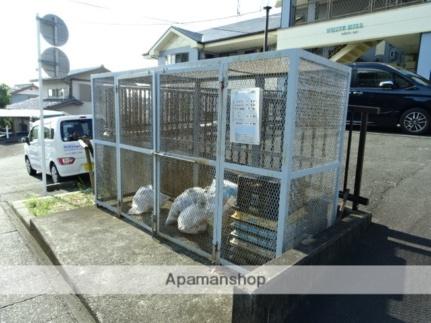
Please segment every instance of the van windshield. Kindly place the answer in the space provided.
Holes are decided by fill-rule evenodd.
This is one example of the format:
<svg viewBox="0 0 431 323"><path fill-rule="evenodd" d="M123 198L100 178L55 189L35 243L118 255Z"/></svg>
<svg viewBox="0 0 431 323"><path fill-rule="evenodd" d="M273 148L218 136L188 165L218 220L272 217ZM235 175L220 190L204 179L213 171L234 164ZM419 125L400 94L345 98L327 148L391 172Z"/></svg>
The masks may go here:
<svg viewBox="0 0 431 323"><path fill-rule="evenodd" d="M92 138L92 119L78 119L76 120L70 120L62 121L60 127L62 140L66 142L73 141L77 141L79 138L84 137Z"/></svg>

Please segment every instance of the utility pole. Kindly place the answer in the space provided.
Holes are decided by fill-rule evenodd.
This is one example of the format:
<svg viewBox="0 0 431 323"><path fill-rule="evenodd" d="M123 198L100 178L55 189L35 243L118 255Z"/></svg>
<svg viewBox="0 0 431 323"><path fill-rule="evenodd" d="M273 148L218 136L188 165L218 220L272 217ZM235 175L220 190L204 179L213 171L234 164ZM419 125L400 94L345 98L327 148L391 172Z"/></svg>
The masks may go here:
<svg viewBox="0 0 431 323"><path fill-rule="evenodd" d="M43 83L42 74L41 54L40 33L40 19L39 15L36 16L37 30L37 49L38 65L39 99L39 106L40 114L39 121L40 119L39 135L38 142L39 140L41 151L41 166L42 174L43 190L43 194L47 194L46 161L45 149L44 132L44 116L42 90Z"/></svg>
<svg viewBox="0 0 431 323"><path fill-rule="evenodd" d="M266 6L263 8L266 12L266 19L265 26L264 39L264 43L263 50L264 52L268 51L268 37L269 19L269 13L272 8L271 6Z"/></svg>

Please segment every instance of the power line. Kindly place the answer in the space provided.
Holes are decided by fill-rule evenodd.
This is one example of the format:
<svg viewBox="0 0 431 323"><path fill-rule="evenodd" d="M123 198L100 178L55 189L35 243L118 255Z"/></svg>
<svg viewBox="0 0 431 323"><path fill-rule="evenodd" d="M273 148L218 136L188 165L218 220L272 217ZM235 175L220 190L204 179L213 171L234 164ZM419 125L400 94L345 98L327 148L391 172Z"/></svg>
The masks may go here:
<svg viewBox="0 0 431 323"><path fill-rule="evenodd" d="M101 9L108 9L108 10L111 8L104 6L102 6L87 2L78 0L69 0L67 1L75 3L77 4L91 7Z"/></svg>
<svg viewBox="0 0 431 323"><path fill-rule="evenodd" d="M240 15L234 15L222 17L206 19L178 22L180 21L173 21L162 19L151 17L142 17L150 20L156 20L161 22L159 23L132 23L110 22L97 22L81 21L82 23L96 25L119 26L152 26L175 25L182 25L202 23L209 22L234 18L240 17L257 13L261 12L260 9L259 11L255 11L244 13Z"/></svg>

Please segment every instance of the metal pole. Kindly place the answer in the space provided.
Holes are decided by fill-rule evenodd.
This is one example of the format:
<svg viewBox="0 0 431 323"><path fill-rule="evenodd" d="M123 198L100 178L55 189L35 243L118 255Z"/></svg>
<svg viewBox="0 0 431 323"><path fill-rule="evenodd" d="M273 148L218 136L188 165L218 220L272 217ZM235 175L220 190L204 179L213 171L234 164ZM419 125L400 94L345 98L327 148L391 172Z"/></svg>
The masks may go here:
<svg viewBox="0 0 431 323"><path fill-rule="evenodd" d="M38 68L38 72L39 94L40 124L39 135L39 139L41 150L41 166L42 174L43 190L43 194L47 193L46 165L45 149L44 134L44 117L42 91L43 80L42 79L41 53L40 38L40 18L37 14L36 18L37 28L37 46Z"/></svg>
<svg viewBox="0 0 431 323"><path fill-rule="evenodd" d="M346 156L345 169L344 180L343 189L343 193L345 193L347 189L348 181L348 176L350 160L351 148L352 138L353 126L354 116L354 112L352 111L350 111L350 122L349 127L348 142Z"/></svg>
<svg viewBox="0 0 431 323"><path fill-rule="evenodd" d="M353 203L353 210L358 210L358 206L359 204L358 199L360 195L361 184L362 178L363 166L365 150L366 137L368 120L368 112L361 112L361 122L359 142L356 171L354 187L354 197L355 199Z"/></svg>
<svg viewBox="0 0 431 323"><path fill-rule="evenodd" d="M265 53L268 49L268 37L269 19L269 12L272 7L270 6L266 6L262 9L266 10L266 19L265 26L264 41L264 45L263 50Z"/></svg>

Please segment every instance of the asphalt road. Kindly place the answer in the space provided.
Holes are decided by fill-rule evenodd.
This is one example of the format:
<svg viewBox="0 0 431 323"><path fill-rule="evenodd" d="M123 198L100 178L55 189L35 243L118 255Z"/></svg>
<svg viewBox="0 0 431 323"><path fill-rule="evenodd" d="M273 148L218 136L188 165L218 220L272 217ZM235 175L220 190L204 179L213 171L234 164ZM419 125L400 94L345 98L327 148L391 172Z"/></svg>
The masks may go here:
<svg viewBox="0 0 431 323"><path fill-rule="evenodd" d="M15 216L7 202L23 199L32 194L38 194L42 193L41 176L32 177L27 174L24 163L22 144L0 145L0 266L45 265L52 264L31 236ZM76 297L71 295L3 295L0 290L0 323L13 322L21 322L25 323L32 322L57 322L61 323L78 322L93 322L92 318ZM46 285L50 283L47 279L41 278L40 283ZM37 283L30 276L27 283Z"/></svg>
<svg viewBox="0 0 431 323"><path fill-rule="evenodd" d="M42 178L41 174L34 176L29 176L26 171L23 152L24 150L22 143L8 145L0 144L0 201L9 201L21 200L33 195L39 195L43 193ZM66 187L55 191L49 194L56 194L76 188L68 188ZM86 185L89 179L80 178ZM50 176L47 176L47 180L48 184L51 184ZM71 179L73 180L77 180L77 176Z"/></svg>
<svg viewBox="0 0 431 323"><path fill-rule="evenodd" d="M23 199L32 194L37 194L42 192L41 176L36 177L32 177L27 174L25 167L23 151L23 144L14 144L6 145L2 144L0 147L0 171L1 175L0 190L0 201L7 201Z"/></svg>
<svg viewBox="0 0 431 323"><path fill-rule="evenodd" d="M336 265L431 265L431 197L431 138L388 133L369 132L367 140L362 190L362 195L370 198L370 205L360 209L370 211L373 215L373 223L368 231L354 245L350 252L339 259ZM309 298L307 304L299 314L299 322L379 322L422 322L427 323L431 321L431 295L379 295L345 296L314 296ZM351 183L349 187L353 189L354 169L350 170ZM356 133L354 137L356 142L358 138Z"/></svg>

